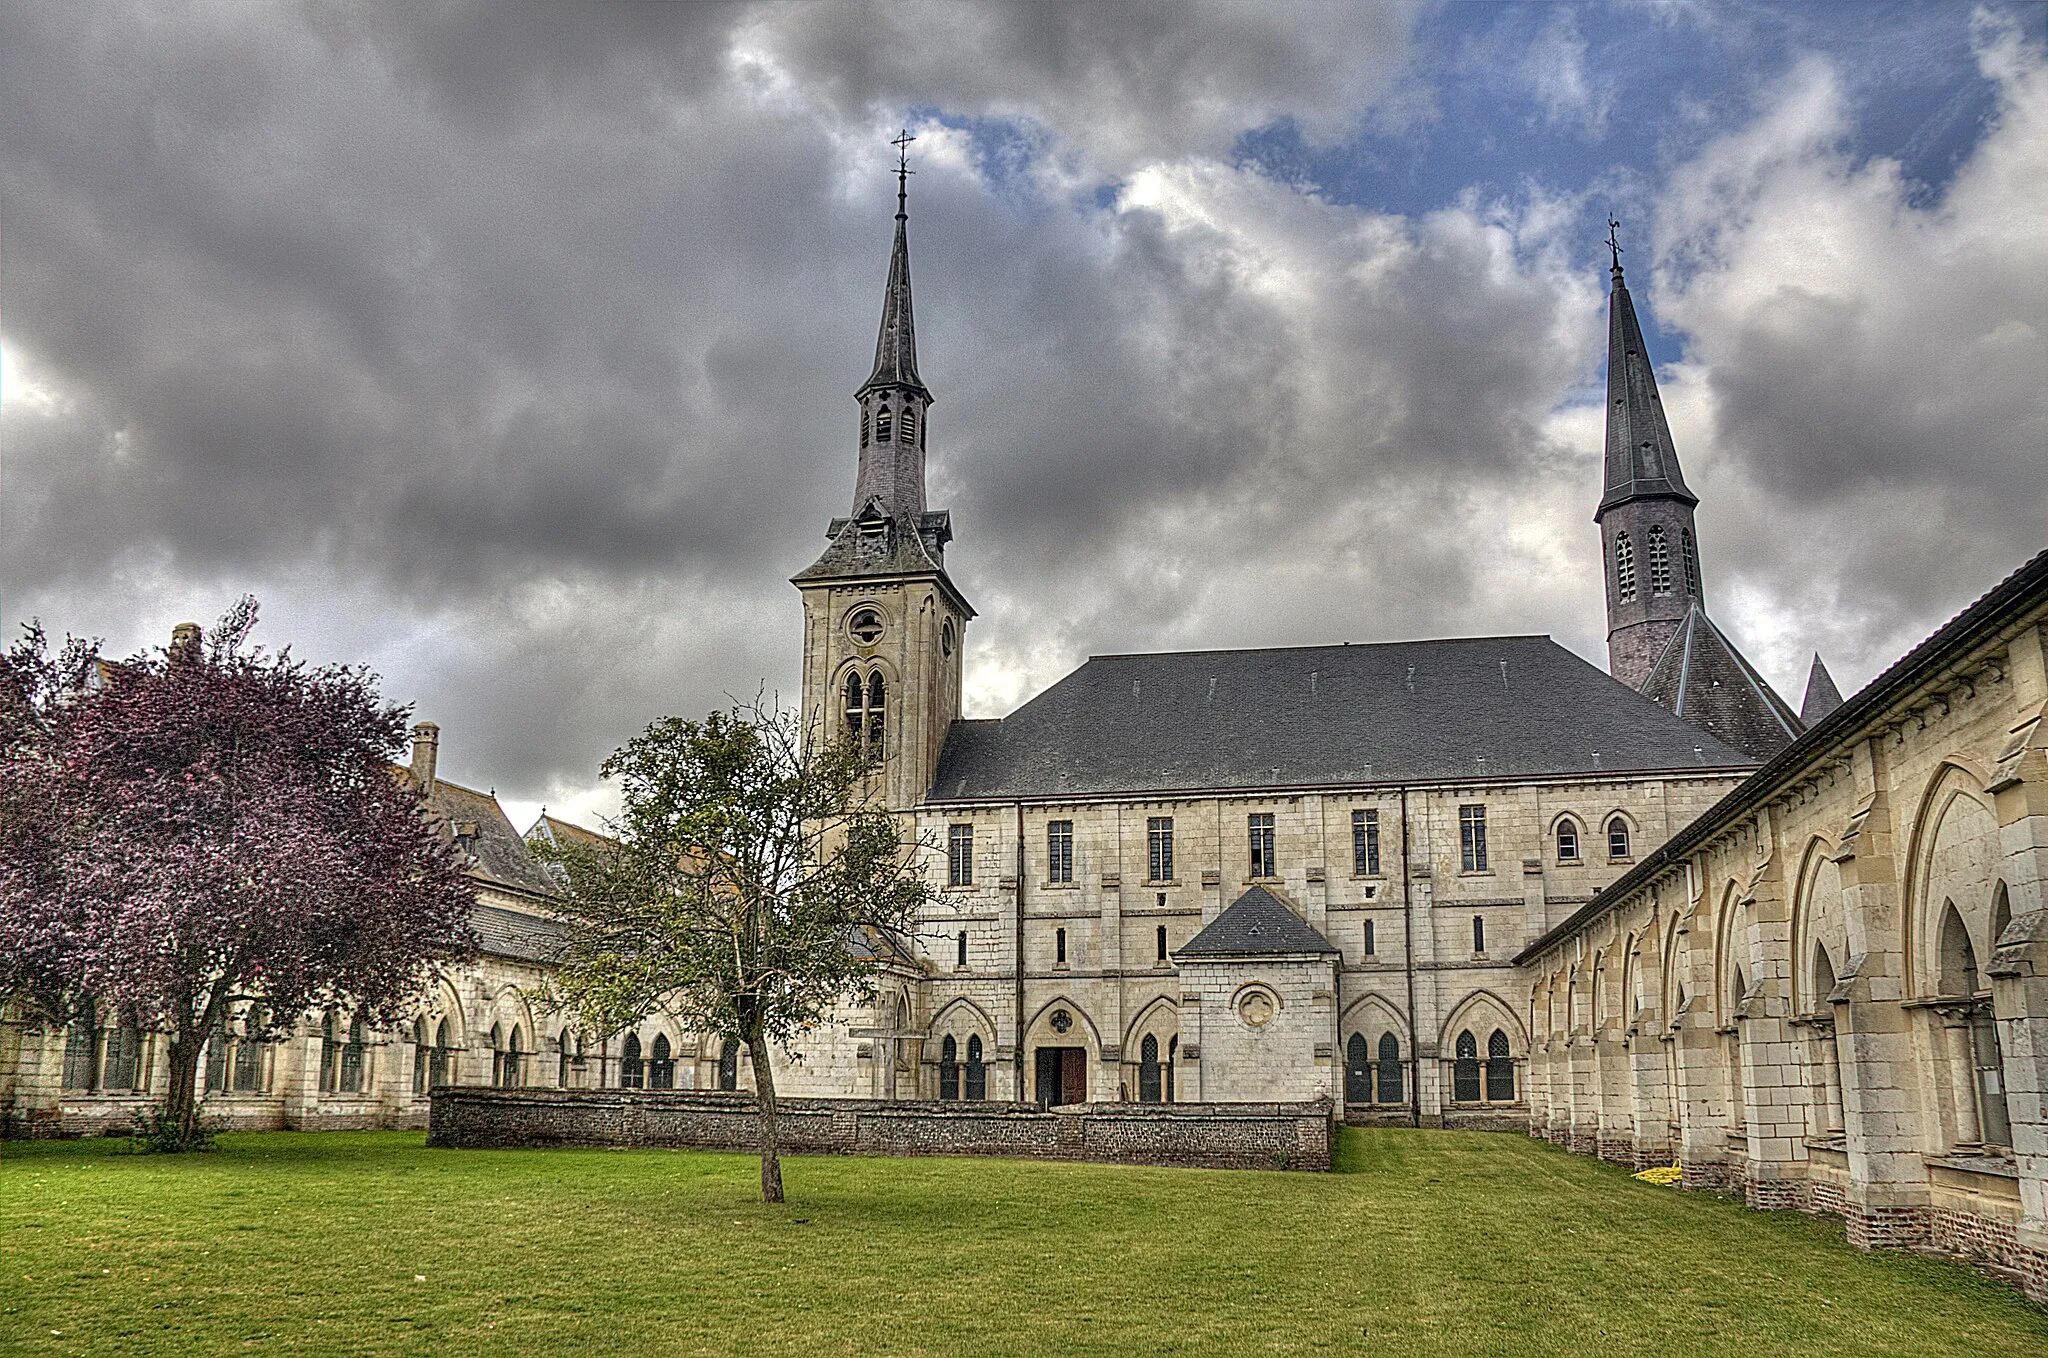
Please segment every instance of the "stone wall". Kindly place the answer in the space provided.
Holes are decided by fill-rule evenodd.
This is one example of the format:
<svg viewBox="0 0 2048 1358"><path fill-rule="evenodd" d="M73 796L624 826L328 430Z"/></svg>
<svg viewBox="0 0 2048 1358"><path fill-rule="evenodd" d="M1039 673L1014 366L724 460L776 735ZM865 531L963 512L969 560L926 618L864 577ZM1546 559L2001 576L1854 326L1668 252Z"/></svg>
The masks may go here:
<svg viewBox="0 0 2048 1358"><path fill-rule="evenodd" d="M1033 1105L926 1101L899 1103L844 1099L792 1099L781 1102L783 1149L794 1154L965 1155L1222 1168L1328 1170L1331 1164L1332 1120L1328 1103L1139 1105L1093 1104L1043 1111ZM695 1148L750 1152L758 1147L757 1117L751 1096L705 1091L518 1090L447 1088L433 1093L429 1144L457 1148L549 1147L554 1146Z"/></svg>

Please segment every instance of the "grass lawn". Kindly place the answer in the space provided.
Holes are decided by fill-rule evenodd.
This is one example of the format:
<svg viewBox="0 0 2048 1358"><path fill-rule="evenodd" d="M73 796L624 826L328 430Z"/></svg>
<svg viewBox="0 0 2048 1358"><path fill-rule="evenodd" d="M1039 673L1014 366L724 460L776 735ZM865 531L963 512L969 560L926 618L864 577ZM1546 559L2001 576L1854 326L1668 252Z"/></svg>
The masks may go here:
<svg viewBox="0 0 2048 1358"><path fill-rule="evenodd" d="M2048 1354L2048 1312L1956 1265L1848 1249L1838 1225L1634 1182L1623 1171L1509 1134L1347 1130L1336 1175L1174 1170L997 1161L803 1158L786 1163L790 1204L761 1207L753 1159L695 1152L429 1151L418 1133L230 1135L215 1155L156 1159L122 1154L124 1142L8 1143L0 1157L0 1352L11 1354L966 1354L1371 1352L1377 1354Z"/></svg>

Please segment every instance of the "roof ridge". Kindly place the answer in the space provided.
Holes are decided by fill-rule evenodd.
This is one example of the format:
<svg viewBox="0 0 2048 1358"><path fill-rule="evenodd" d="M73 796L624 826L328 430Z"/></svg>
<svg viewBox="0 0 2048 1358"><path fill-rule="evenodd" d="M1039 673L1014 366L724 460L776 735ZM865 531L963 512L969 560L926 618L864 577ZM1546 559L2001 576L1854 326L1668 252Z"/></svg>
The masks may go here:
<svg viewBox="0 0 2048 1358"><path fill-rule="evenodd" d="M1305 643L1271 646L1222 647L1173 650L1090 653L1084 661L1175 656L1254 654L1270 654L1279 652L1320 650L1339 651L1403 646L1516 641L1548 641L1558 646L1550 633L1535 634L1510 634L1443 637L1421 637L1390 641Z"/></svg>

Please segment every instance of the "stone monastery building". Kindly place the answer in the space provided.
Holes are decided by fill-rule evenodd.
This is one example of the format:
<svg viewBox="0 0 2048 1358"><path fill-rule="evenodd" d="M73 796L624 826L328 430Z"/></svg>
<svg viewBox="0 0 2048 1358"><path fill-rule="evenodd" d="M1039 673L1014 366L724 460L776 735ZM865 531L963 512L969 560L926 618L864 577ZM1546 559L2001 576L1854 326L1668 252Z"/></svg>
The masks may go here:
<svg viewBox="0 0 2048 1358"><path fill-rule="evenodd" d="M886 962L878 999L776 1061L785 1094L1073 1104L1327 1100L1342 1119L1523 1129L1631 1165L1682 1161L1686 1183L1741 1188L1754 1204L1843 1213L1859 1243L1962 1246L2021 1271L2033 1295L2048 1299L2048 650L2048 554L2037 557L1844 704L1817 655L1800 710L1782 700L1710 617L1694 512L1617 255L1612 273L1605 480L1597 503L1610 631L1606 674L1541 635L1096 657L1003 719L962 719L962 672L975 610L947 572L951 518L925 501L929 391L918 369L902 183L873 372L859 389L855 494L818 560L800 572L804 718L872 743L880 793L929 849L938 895L916 939ZM590 833L545 816L521 839L493 798L436 777L438 731L421 724L408 775L472 856L484 957L437 987L410 1028L375 1033L341 1015L311 1015L293 1040L257 1046L224 1031L206 1069L210 1108L245 1126L420 1125L435 1084L739 1089L752 1082L746 1059L657 1018L600 1041L533 1003L562 929L549 910L557 886L528 843ZM14 1130L123 1127L161 1079L155 1039L117 1021L59 1031L0 1024L0 1109Z"/></svg>

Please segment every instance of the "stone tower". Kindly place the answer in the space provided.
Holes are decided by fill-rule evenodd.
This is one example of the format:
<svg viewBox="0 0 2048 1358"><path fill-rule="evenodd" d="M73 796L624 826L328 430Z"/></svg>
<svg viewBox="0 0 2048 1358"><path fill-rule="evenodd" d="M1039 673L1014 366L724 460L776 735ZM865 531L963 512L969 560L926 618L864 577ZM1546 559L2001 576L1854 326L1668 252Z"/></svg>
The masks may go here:
<svg viewBox="0 0 2048 1358"><path fill-rule="evenodd" d="M1639 690L1691 608L1704 600L1694 527L1695 496L1686 487L1617 251L1612 269L1604 489L1595 518L1603 534L1610 675Z"/></svg>
<svg viewBox="0 0 2048 1358"><path fill-rule="evenodd" d="M942 554L951 537L949 514L926 509L924 470L930 393L918 376L907 231L907 169L899 163L899 207L872 373L857 391L859 455L852 515L830 521L824 555L792 580L802 594L804 617L802 712L807 729L821 736L844 735L871 743L885 804L898 810L917 805L929 790L946 732L960 713L963 636L974 611L948 577Z"/></svg>

